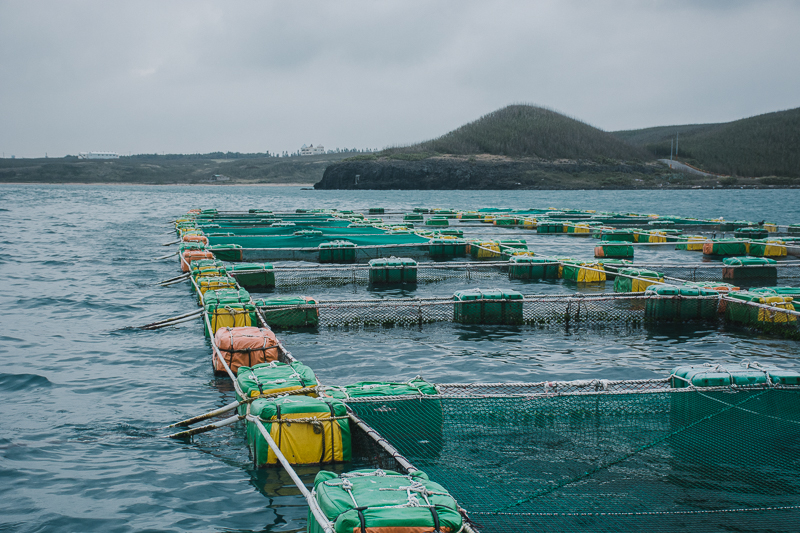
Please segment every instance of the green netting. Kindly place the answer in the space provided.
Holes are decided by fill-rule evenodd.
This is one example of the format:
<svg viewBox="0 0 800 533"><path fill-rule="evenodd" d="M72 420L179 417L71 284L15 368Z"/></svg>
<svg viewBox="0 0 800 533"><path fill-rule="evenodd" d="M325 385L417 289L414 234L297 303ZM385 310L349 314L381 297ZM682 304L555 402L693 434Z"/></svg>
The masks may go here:
<svg viewBox="0 0 800 533"><path fill-rule="evenodd" d="M317 248L321 243L333 240L334 235L327 235L323 232L322 236L302 236L286 235L264 236L209 236L210 245L221 244L237 244L246 249L255 248ZM366 235L362 232L357 234L347 234L347 240L359 246L389 245L396 244L417 244L428 243L429 239L413 234L398 233L390 234L385 233L381 234Z"/></svg>
<svg viewBox="0 0 800 533"><path fill-rule="evenodd" d="M797 531L800 507L800 388L669 389L665 380L626 387L614 387L603 381L593 381L569 391L552 383L524 386L439 386L443 394L435 397L355 399L346 401L358 417L382 434L390 434L397 450L452 494L481 532L510 531L691 531L696 532ZM441 427L418 422L430 418L432 409L441 409ZM440 451L421 444L426 442L442 442ZM402 412L392 408L398 400L403 406Z"/></svg>
<svg viewBox="0 0 800 533"><path fill-rule="evenodd" d="M490 279L500 283L507 279L520 279L531 280L532 285L540 279L558 279L558 263L547 257L514 256L508 261L480 262L417 262L417 279L419 283L459 279ZM369 265L353 265L320 266L310 267L275 267L277 289L282 290L293 290L297 287L312 287L354 284L367 284L369 280ZM684 280L693 282L708 281L720 282L724 279L722 263L674 264L635 264L619 260L605 258L597 261L604 265L607 281L614 282L613 273L622 268L644 268L661 272L677 283ZM800 263L784 261L776 265L777 279L775 275L764 277L756 268L749 285L767 286L776 284L787 285L797 284L800 277ZM451 243L456 241L448 240L438 242ZM759 261L763 258L749 258Z"/></svg>
<svg viewBox="0 0 800 533"><path fill-rule="evenodd" d="M220 232L225 233L232 233L236 236L291 236L296 232L309 228L306 226L296 226L256 227L248 227L244 228L234 227L221 229ZM317 228L323 235L336 236L355 234L385 234L385 230L366 225L358 227L321 227Z"/></svg>

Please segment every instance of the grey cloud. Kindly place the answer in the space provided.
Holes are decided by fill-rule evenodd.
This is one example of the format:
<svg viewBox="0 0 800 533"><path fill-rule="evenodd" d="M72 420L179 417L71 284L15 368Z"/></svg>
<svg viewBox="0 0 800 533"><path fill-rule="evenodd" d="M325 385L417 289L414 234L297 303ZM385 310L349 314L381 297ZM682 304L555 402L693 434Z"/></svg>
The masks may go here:
<svg viewBox="0 0 800 533"><path fill-rule="evenodd" d="M722 121L798 105L800 5L790 2L657 1L437 2L410 0L378 2L151 2L122 4L103 2L0 2L0 150L25 156L58 155L97 148L126 152L164 152L296 150L303 143L322 143L327 146L376 147L431 138L503 105L522 101L546 105L608 130L676 123Z"/></svg>

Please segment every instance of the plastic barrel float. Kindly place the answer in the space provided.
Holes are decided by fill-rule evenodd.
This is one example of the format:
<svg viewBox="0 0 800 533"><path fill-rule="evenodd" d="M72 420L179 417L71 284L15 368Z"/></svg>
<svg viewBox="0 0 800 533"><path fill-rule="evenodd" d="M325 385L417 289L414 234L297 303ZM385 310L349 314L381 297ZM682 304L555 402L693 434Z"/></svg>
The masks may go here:
<svg viewBox="0 0 800 533"><path fill-rule="evenodd" d="M560 268L560 277L563 279L580 283L606 282L606 277L602 263L597 262L575 261L563 261Z"/></svg>
<svg viewBox="0 0 800 533"><path fill-rule="evenodd" d="M322 511L333 524L334 533L416 533L431 532L454 533L462 531L464 524L456 502L444 487L430 480L424 472L418 470L406 475L388 470L356 470L348 473L338 474L327 471L320 471L314 481L314 496ZM322 528L309 510L308 533L322 533Z"/></svg>
<svg viewBox="0 0 800 533"><path fill-rule="evenodd" d="M646 288L645 295L650 296L646 301L645 310L645 316L650 319L674 321L697 320L712 320L717 318L718 310L718 292L698 287L680 287L668 285L651 285Z"/></svg>
<svg viewBox="0 0 800 533"><path fill-rule="evenodd" d="M664 275L658 272L642 269L628 268L618 270L618 275L614 281L614 292L620 293L637 292L645 291L649 286L659 283L663 283L664 279Z"/></svg>
<svg viewBox="0 0 800 533"><path fill-rule="evenodd" d="M266 263L238 263L233 265L232 274L240 285L246 288L258 289L275 287L275 272L272 264Z"/></svg>
<svg viewBox="0 0 800 533"><path fill-rule="evenodd" d="M722 257L735 256L742 256L747 255L747 246L745 241L738 239L718 239L705 242L703 246L703 255Z"/></svg>
<svg viewBox="0 0 800 533"><path fill-rule="evenodd" d="M462 239L454 239L432 238L429 242L429 254L433 257L458 257L465 256L467 252L467 242Z"/></svg>
<svg viewBox="0 0 800 533"><path fill-rule="evenodd" d="M409 258L401 258L391 257L375 259L369 261L369 280L370 284L396 284L398 283L417 284L417 262Z"/></svg>
<svg viewBox="0 0 800 533"><path fill-rule="evenodd" d="M319 312L317 308L305 308L301 306L316 305L317 301L313 298L305 296L272 296L254 300L254 305L261 310L267 323L271 327L289 328L298 327L309 327L319 325Z"/></svg>
<svg viewBox="0 0 800 533"><path fill-rule="evenodd" d="M454 292L454 322L465 324L489 324L518 325L523 323L523 298L521 293L509 290L494 289L490 290L472 289Z"/></svg>
<svg viewBox="0 0 800 533"><path fill-rule="evenodd" d="M355 262L356 256L356 245L350 241L342 240L333 241L319 244L319 263L351 263Z"/></svg>
<svg viewBox="0 0 800 533"><path fill-rule="evenodd" d="M520 256L512 256L509 261L509 279L516 279L537 280L558 279L559 263L555 260L544 257Z"/></svg>
<svg viewBox="0 0 800 533"><path fill-rule="evenodd" d="M634 256L634 247L630 245L603 244L595 247L594 252L595 257L600 258L613 258L632 259Z"/></svg>
<svg viewBox="0 0 800 533"><path fill-rule="evenodd" d="M777 279L777 270L776 261L772 259L760 257L727 257L723 259L723 279L735 282L740 281L757 279L766 283Z"/></svg>

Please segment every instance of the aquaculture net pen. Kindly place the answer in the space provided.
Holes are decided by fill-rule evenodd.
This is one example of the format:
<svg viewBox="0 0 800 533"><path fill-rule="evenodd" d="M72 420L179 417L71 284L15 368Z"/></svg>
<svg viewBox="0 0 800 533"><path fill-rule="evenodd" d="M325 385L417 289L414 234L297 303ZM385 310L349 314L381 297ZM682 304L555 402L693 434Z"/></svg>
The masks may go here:
<svg viewBox="0 0 800 533"><path fill-rule="evenodd" d="M637 263L631 266L635 268L641 268L659 271L669 278L695 282L710 281L730 281L725 278L723 271L725 265L721 263L707 262L709 263L687 263L681 264L659 263ZM756 286L760 284L767 286L781 285L796 286L800 280L800 262L782 262L773 265L776 269L777 276L761 275L757 274L761 267L755 266L744 266L736 267L743 271L750 271L754 273L745 280L748 286Z"/></svg>
<svg viewBox="0 0 800 533"><path fill-rule="evenodd" d="M672 389L666 379L622 382L596 381L566 384L550 383L528 384L440 385L441 396L348 399L348 408L395 446L402 455L448 489L468 513L477 530L484 532L527 531L701 531L796 531L800 509L800 387L702 388Z"/></svg>
<svg viewBox="0 0 800 533"><path fill-rule="evenodd" d="M381 300L335 300L296 306L274 306L261 308L268 324L271 316L293 312L300 313L315 309L318 313L320 327L350 326L391 326L414 325L456 321L456 307L460 305L468 311L479 305L497 308L496 315L500 317L499 323L507 325L562 325L568 323L602 324L611 322L618 323L639 324L645 320L647 299L663 301L664 297L645 296L641 293L603 294L576 294L559 295L526 295L522 300L484 300L482 304L478 302L457 302L452 298L397 298ZM703 302L716 307L718 296L680 297L683 302Z"/></svg>
<svg viewBox="0 0 800 533"><path fill-rule="evenodd" d="M351 284L369 284L370 265L355 264L349 265L303 267L279 267L275 268L277 289L302 287L327 286L335 286ZM450 263L425 263L417 265L416 270L418 283L427 283L454 279L477 280L496 280L500 281L508 279L508 262L472 262Z"/></svg>
<svg viewBox="0 0 800 533"><path fill-rule="evenodd" d="M276 290L293 290L301 287L338 286L351 284L364 285L369 283L369 265L362 264L304 267L287 267L279 266L275 268ZM481 280L502 282L509 279L509 261L472 261L464 262L419 263L416 268L418 283L429 283L450 280ZM633 263L622 268L643 268L660 272L677 281L726 281L723 272L724 265L720 263L687 263L683 264ZM747 286L762 285L766 286L779 285L796 286L800 280L800 262L780 262L776 264L777 276L752 276L747 279ZM744 270L756 271L759 267L738 267ZM559 264L554 262L538 264L542 265ZM529 282L536 283L537 279Z"/></svg>

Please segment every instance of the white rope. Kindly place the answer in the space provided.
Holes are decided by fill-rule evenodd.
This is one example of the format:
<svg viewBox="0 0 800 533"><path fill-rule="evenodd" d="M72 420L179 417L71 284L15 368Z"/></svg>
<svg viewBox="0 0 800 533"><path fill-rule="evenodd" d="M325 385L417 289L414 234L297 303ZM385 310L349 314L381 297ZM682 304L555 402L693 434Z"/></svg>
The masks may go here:
<svg viewBox="0 0 800 533"><path fill-rule="evenodd" d="M788 309L776 307L782 303L777 301L775 304L765 304L737 299L723 294L722 293L721 299L731 303L747 305L764 309L776 314L782 313L785 314L800 317L800 312ZM789 305L793 305L790 302Z"/></svg>
<svg viewBox="0 0 800 533"><path fill-rule="evenodd" d="M549 517L555 517L618 516L654 516L677 515L697 515L721 513L758 512L780 510L791 510L800 509L800 505L796 506L787 506L744 508L701 510L669 511L648 511L626 512L587 511L569 512L520 512L516 513L510 512L501 512L471 511L471 514L480 515L505 516L526 516Z"/></svg>

